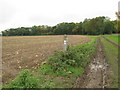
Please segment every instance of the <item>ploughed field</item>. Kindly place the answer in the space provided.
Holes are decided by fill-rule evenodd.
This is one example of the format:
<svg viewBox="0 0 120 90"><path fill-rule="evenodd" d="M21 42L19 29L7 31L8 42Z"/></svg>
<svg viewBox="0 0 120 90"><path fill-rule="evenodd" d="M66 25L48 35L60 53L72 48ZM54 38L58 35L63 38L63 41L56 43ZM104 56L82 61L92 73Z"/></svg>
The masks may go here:
<svg viewBox="0 0 120 90"><path fill-rule="evenodd" d="M56 35L52 36L15 36L3 37L2 46L2 63L3 73L2 71L3 77L3 84L8 83L10 80L15 78L15 77L18 73L20 71L23 69L30 69L34 70L38 68L50 55L54 54L55 50L63 50L63 40L64 36L62 35ZM69 35L68 38L68 44L72 46L77 45L88 42L91 40L90 37L77 35Z"/></svg>

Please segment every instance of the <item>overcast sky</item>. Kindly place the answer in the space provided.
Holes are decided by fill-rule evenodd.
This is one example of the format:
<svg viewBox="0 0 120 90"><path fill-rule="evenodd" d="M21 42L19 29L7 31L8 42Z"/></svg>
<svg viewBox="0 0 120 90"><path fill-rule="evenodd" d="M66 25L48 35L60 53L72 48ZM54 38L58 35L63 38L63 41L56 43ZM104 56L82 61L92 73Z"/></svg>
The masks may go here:
<svg viewBox="0 0 120 90"><path fill-rule="evenodd" d="M22 27L29 27L35 25L47 25L52 26L62 22L78 22L82 21L86 18L91 18L99 16L107 16L111 18L111 20L115 20L116 19L115 12L118 11L118 1L120 0L0 0L0 31L3 30L11 28Z"/></svg>

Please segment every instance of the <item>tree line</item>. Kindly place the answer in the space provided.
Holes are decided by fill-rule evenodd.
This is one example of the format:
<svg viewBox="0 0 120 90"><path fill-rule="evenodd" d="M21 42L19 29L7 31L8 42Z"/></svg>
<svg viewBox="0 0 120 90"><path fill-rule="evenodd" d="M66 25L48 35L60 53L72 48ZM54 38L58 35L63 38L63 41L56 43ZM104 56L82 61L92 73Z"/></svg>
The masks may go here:
<svg viewBox="0 0 120 90"><path fill-rule="evenodd" d="M2 31L2 35L5 36L20 36L35 35L61 35L65 34L70 35L100 35L105 34L120 33L120 29L116 28L118 27L118 24L116 20L112 21L111 21L109 17L101 16L100 17L96 17L91 19L86 19L82 22L76 23L73 22L69 23L66 22L60 23L54 26L40 25L38 26L26 27L12 28Z"/></svg>

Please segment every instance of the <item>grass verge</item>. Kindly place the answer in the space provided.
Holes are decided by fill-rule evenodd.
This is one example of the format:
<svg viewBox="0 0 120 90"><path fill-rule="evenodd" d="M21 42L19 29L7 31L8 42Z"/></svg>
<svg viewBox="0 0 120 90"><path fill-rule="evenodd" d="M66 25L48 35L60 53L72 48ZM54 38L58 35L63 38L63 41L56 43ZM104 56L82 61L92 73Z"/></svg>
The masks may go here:
<svg viewBox="0 0 120 90"><path fill-rule="evenodd" d="M112 45L113 44L109 42L103 38L101 40L103 44L105 52L106 55L105 55L108 62L111 66L112 70L112 73L110 75L110 81L111 83L110 82L111 86L110 84L111 88L118 88L118 48L116 48L116 47Z"/></svg>
<svg viewBox="0 0 120 90"><path fill-rule="evenodd" d="M108 39L113 41L115 43L119 45L120 45L119 39L120 41L120 36L106 36L107 39L108 37Z"/></svg>

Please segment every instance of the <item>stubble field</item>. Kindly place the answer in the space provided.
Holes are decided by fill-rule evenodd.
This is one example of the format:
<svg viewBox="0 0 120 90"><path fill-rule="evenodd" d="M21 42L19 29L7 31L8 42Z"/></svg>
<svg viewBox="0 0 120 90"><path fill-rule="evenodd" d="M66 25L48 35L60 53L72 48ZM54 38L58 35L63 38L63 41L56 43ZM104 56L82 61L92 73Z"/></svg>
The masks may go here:
<svg viewBox="0 0 120 90"><path fill-rule="evenodd" d="M15 78L15 77L18 73L20 71L23 69L34 69L34 70L38 68L50 55L54 54L55 50L63 50L63 37L65 36L59 35L57 36L25 36L3 37L2 48L2 59L3 57L2 63L3 73L2 71L3 77L3 84L8 83L10 80ZM69 35L68 38L68 44L72 46L88 42L91 40L89 37L77 35Z"/></svg>

